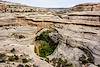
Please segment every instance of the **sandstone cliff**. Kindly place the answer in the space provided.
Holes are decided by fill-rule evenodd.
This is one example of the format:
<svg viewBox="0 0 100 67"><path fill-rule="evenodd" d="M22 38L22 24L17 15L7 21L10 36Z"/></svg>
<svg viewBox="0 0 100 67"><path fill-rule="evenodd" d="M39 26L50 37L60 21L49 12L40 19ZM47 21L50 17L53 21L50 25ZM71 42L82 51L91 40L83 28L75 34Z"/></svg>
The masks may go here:
<svg viewBox="0 0 100 67"><path fill-rule="evenodd" d="M71 13L66 12L58 14L54 10L50 9L50 11L47 9L46 8L42 10L42 8L36 8L23 5L1 2L0 5L0 44L0 67L6 67L4 66L15 67L24 67L22 66L29 67L96 67L100 66L100 15L99 4L83 4L75 6ZM78 10L81 6L82 10ZM26 10L28 7L29 11ZM81 12L76 12L76 11L80 11ZM32 11L29 10L32 9ZM92 8L95 7L97 8ZM17 10L15 9L18 8Z"/></svg>
<svg viewBox="0 0 100 67"><path fill-rule="evenodd" d="M84 3L86 4L81 4L77 5L72 8L72 11L100 11L100 3L95 3L97 4L91 3Z"/></svg>

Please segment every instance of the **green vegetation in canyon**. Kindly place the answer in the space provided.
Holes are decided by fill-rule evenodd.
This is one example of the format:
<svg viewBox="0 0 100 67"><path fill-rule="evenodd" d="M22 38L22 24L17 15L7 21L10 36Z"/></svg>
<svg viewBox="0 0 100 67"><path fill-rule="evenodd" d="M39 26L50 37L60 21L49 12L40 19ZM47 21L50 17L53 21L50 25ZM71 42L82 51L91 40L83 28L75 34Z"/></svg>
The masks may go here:
<svg viewBox="0 0 100 67"><path fill-rule="evenodd" d="M52 54L56 48L57 47L57 43L53 43L55 42L49 37L49 33L53 32L49 30L43 32L38 36L36 37L36 41L39 42L40 46L38 47L39 51L39 56L42 57L46 58L47 56ZM36 51L35 50L35 52L36 52Z"/></svg>

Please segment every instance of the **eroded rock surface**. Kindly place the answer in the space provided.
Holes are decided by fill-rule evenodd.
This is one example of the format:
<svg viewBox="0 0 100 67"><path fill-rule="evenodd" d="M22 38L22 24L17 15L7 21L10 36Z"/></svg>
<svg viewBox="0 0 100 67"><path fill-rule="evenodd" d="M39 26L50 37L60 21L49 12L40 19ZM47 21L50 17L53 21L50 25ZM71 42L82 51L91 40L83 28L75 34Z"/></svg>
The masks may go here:
<svg viewBox="0 0 100 67"><path fill-rule="evenodd" d="M82 67L95 67L100 65L100 15L99 4L89 4L90 6L86 5L88 4L82 5L81 4L82 9L84 7L87 7L82 10L82 12L76 12L78 6L76 6L76 10L69 13L68 12L64 13L57 14L56 12L51 9L50 10L42 8L37 8L29 7L24 5L14 4L7 2L5 2L1 1L0 4L0 57L0 67L4 67L6 66L13 67L29 65L31 67L58 67ZM44 58L39 56L34 52L36 43L35 38L40 35L44 31L52 29L52 28L56 30L55 32L52 32L48 34L48 36L52 42L57 43L56 47L54 51L51 55L47 56ZM96 8L91 9L91 6L96 7ZM20 9L16 10L18 9L13 9L15 7ZM25 9L29 8L28 9L28 10ZM43 35L44 37L46 36L44 35Z"/></svg>

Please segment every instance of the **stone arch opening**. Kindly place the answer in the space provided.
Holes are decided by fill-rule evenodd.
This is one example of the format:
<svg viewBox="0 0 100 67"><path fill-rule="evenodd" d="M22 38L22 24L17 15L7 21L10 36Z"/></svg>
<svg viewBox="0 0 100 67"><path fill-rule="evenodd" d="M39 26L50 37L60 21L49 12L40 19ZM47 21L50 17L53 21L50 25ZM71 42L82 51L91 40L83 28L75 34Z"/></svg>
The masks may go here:
<svg viewBox="0 0 100 67"><path fill-rule="evenodd" d="M38 32L37 36L35 38L36 46L35 44L35 49L34 50L37 55L44 58L47 58L47 56L51 55L55 50L58 45L59 42L55 42L50 36L50 33L55 32L57 31L54 29L43 29L39 32Z"/></svg>

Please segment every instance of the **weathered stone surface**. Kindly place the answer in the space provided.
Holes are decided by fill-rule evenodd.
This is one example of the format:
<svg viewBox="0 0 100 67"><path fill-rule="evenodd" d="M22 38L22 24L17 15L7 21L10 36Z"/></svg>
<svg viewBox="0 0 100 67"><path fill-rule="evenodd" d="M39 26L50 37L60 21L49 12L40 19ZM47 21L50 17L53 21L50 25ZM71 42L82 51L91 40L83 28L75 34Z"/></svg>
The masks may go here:
<svg viewBox="0 0 100 67"><path fill-rule="evenodd" d="M73 7L72 10L73 11L100 11L100 3L94 3L96 4L92 3L83 3L85 4L80 4Z"/></svg>
<svg viewBox="0 0 100 67"><path fill-rule="evenodd" d="M39 35L42 32L48 29L50 29L52 28L56 30L57 31L49 34L49 35L51 38L55 43L59 43L56 49L52 55L48 56L48 57L50 60L54 58L60 58L67 59L70 64L71 62L74 66L75 67L81 67L84 60L79 60L80 58L84 58L84 56L86 57L85 59L89 58L89 60L94 62L94 66L92 62L88 62L91 63L88 67L93 67L96 65L100 65L100 13L99 4L84 4L78 5L74 7L73 11L83 11L81 12L77 12L67 13L63 15L61 12L60 15L56 15L56 12L50 12L48 9L38 8L29 7L24 5L15 4L4 2L6 3L2 2L0 4L0 53L3 53L7 55L12 56L13 54L17 54L18 56L22 55L26 55L23 57L31 58L31 61L27 64L31 65L35 64L36 66L43 67L53 67L52 64L47 63L44 59L38 56L34 53L34 45L36 44L35 39L35 37ZM21 64L21 60L17 62L14 62L15 65L12 64L12 62L9 62L10 67L11 66L15 66L19 65L20 62ZM5 63L1 63L3 64L0 64L1 67L7 66L9 65ZM16 52L10 52L14 47L15 51ZM17 10L13 9L14 7L18 8ZM79 10L79 8L82 8L82 10ZM25 9L29 8L28 9L28 10ZM82 65L85 66L85 64ZM91 59L92 57L92 61ZM86 64L87 66L87 63Z"/></svg>

